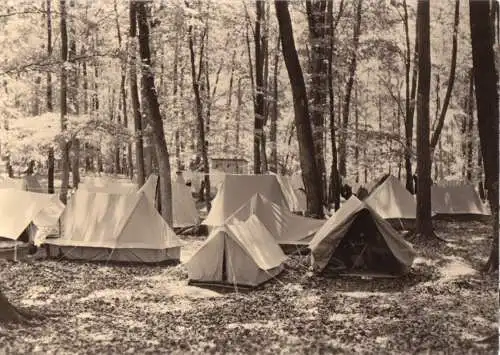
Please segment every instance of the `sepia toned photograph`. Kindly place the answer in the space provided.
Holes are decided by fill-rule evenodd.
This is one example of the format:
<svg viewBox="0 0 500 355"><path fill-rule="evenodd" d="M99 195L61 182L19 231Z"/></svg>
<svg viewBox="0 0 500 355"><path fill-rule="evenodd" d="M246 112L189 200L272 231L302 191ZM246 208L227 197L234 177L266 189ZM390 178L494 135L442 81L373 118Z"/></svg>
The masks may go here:
<svg viewBox="0 0 500 355"><path fill-rule="evenodd" d="M499 126L500 4L497 0L5 0L0 7L0 331L0 354L499 354Z"/></svg>

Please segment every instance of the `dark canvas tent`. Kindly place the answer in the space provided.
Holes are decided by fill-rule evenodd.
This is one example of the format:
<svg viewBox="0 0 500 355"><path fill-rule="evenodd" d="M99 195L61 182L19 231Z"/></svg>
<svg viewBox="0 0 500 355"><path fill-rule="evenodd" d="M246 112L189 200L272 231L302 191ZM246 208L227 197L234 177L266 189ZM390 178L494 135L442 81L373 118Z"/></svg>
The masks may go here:
<svg viewBox="0 0 500 355"><path fill-rule="evenodd" d="M411 245L403 239L393 227L365 203L353 196L347 201L342 206L323 226L316 234L309 245L311 252L311 259L314 270L320 272L326 269L334 272L363 274L388 275L395 276L406 272L412 264L415 256L415 252Z"/></svg>

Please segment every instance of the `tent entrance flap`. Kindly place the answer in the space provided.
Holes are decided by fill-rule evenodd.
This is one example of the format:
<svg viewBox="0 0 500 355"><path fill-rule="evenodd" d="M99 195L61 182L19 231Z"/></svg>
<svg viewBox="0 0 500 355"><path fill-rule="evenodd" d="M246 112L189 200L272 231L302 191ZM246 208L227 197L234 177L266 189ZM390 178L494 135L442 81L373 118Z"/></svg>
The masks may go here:
<svg viewBox="0 0 500 355"><path fill-rule="evenodd" d="M339 244L332 256L325 270L328 273L360 272L390 274L398 274L402 272L402 266L394 256L388 246L375 224L368 210L362 210L355 218L349 230Z"/></svg>

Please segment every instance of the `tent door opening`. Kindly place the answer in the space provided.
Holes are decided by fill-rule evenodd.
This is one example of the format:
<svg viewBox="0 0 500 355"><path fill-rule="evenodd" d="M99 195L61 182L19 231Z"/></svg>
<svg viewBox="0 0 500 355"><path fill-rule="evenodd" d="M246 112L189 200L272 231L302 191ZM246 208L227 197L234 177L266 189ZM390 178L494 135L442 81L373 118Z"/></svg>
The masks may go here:
<svg viewBox="0 0 500 355"><path fill-rule="evenodd" d="M330 259L326 269L331 273L350 273L391 274L399 273L401 267L399 263L393 255L383 237L378 230L368 210L364 210L359 213L350 226L349 230L343 238Z"/></svg>

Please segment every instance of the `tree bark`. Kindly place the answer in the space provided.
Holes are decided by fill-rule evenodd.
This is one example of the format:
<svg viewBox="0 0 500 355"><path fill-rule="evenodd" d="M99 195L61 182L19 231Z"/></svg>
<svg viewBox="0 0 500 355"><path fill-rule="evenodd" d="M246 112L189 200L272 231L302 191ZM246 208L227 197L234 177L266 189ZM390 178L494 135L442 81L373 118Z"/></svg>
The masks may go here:
<svg viewBox="0 0 500 355"><path fill-rule="evenodd" d="M362 0L357 0L356 20L354 24L353 37L353 47L351 60L349 66L349 77L347 83L346 82L345 95L343 100L342 119L342 130L340 135L339 150L339 175L346 177L347 134L347 131L349 118L351 95L355 77L357 64L357 54L359 43L359 38L361 30L361 24Z"/></svg>
<svg viewBox="0 0 500 355"><path fill-rule="evenodd" d="M415 104L415 99L418 70L417 64L418 54L418 41L415 40L413 67L413 71L411 81L411 90L410 87L411 51L410 47L409 28L408 9L406 0L403 0L404 16L403 21L405 32L406 45L405 66L405 107L406 111L405 124L405 155L404 153L406 180L406 188L412 195L415 191L414 186L411 157L412 159L413 127L413 120Z"/></svg>
<svg viewBox="0 0 500 355"><path fill-rule="evenodd" d="M129 74L131 103L134 120L135 142L135 165L137 173L137 183L140 188L145 183L144 151L142 121L138 91L136 67L137 69L136 56L137 49L136 44L137 25L136 12L136 3L131 0L129 6Z"/></svg>
<svg viewBox="0 0 500 355"><path fill-rule="evenodd" d="M68 56L69 56L68 60L71 65L71 87L69 91L70 94L71 110L74 115L79 115L79 108L78 91L79 83L78 76L79 74L77 65L75 61L76 55L76 30L74 22L70 27L70 46ZM71 161L72 179L72 187L77 190L80 180L80 172L79 174L80 166L80 144L78 138L74 137L71 142L71 149L73 153ZM70 1L70 7L74 13L75 1Z"/></svg>
<svg viewBox="0 0 500 355"><path fill-rule="evenodd" d="M282 41L282 46L283 56L292 89L297 137L299 144L300 163L307 197L307 206L308 214L319 219L323 217L323 192L321 186L321 176L316 163L314 145L309 117L308 102L303 74L296 49L293 34L292 24L288 8L288 1L275 0L276 14L279 25L279 30Z"/></svg>
<svg viewBox="0 0 500 355"><path fill-rule="evenodd" d="M468 182L472 182L473 166L473 150L474 134L473 130L474 122L474 91L473 76L473 72L471 69L470 74L470 78L468 99L467 106L467 113L466 120L467 122L466 133L464 136L466 139L465 152L466 150L466 178Z"/></svg>
<svg viewBox="0 0 500 355"><path fill-rule="evenodd" d="M264 134L265 107L264 78L264 58L265 54L263 48L263 37L261 34L261 30L265 15L265 1L256 0L256 16L254 41L255 49L255 85L256 91L255 95L254 130L254 174L262 174L262 167L261 146Z"/></svg>
<svg viewBox="0 0 500 355"><path fill-rule="evenodd" d="M199 77L196 72L195 57L193 34L193 29L191 25L188 30L188 41L190 53L191 70L193 90L195 98L196 113L198 125L198 138L199 142L198 147L202 162L202 170L204 174L204 189L205 193L204 198L208 212L211 207L210 198L210 186L209 169L207 149L207 144L205 144L205 123L203 115L203 107L201 99L199 83L200 82Z"/></svg>
<svg viewBox="0 0 500 355"><path fill-rule="evenodd" d="M160 180L161 210L161 215L170 226L173 226L171 172L168 149L166 143L162 117L160 111L151 60L149 32L149 26L147 16L147 4L143 2L136 2L137 19L139 34L139 48L142 66L142 77L141 84L144 96L147 102L149 116L148 118L153 130L153 140L158 164Z"/></svg>
<svg viewBox="0 0 500 355"><path fill-rule="evenodd" d="M279 105L278 88L279 66L279 47L282 40L278 34L274 58L273 86L273 100L269 134L271 150L269 166L269 170L274 173L278 173L278 162L277 139L277 125L279 114Z"/></svg>
<svg viewBox="0 0 500 355"><path fill-rule="evenodd" d="M240 132L241 112L243 104L243 94L242 87L241 82L242 84L243 77L238 78L237 93L237 104L235 118L236 122L235 143L236 151L239 151L240 145Z"/></svg>
<svg viewBox="0 0 500 355"><path fill-rule="evenodd" d="M498 71L495 65L494 36L494 29L491 21L486 21L492 10L490 2L469 0L471 30L474 83L476 91L476 102L480 143L484 166L486 189L492 215L492 246L490 256L483 270L491 272L498 270L499 256L498 252L499 244L499 202L498 198L499 192L499 129L499 97L497 89L498 83Z"/></svg>
<svg viewBox="0 0 500 355"><path fill-rule="evenodd" d="M329 102L329 122L332 158L330 178L329 197L328 202L331 203L333 202L335 211L340 208L340 177L338 169L338 159L336 139L335 116L335 104L334 100L335 94L333 84L333 56L335 44L335 33L336 27L342 15L344 2L345 1L341 0L337 16L334 22L333 13L333 1L329 1L327 7L327 19L329 30L328 62L327 79Z"/></svg>
<svg viewBox="0 0 500 355"><path fill-rule="evenodd" d="M49 146L48 155L48 177L47 175L48 183L48 193L51 194L55 193L54 184L55 165L54 148ZM52 56L52 10L51 12L52 0L46 0L46 7L47 29L47 56L50 57ZM52 74L50 70L47 70L46 78L47 82L46 97L47 112L53 112L53 107L52 78Z"/></svg>
<svg viewBox="0 0 500 355"><path fill-rule="evenodd" d="M66 63L68 59L68 39L66 19L66 0L60 0L60 23L61 45L60 87L60 104L61 108L60 112L61 130L63 133L67 128L67 78ZM61 144L62 158L62 174L61 189L59 197L62 203L66 204L69 180L69 143L64 140Z"/></svg>
<svg viewBox="0 0 500 355"><path fill-rule="evenodd" d="M229 133L230 135L229 123L232 113L232 101L234 81L235 62L236 54L236 49L233 52L231 63L230 75L228 93L225 109L224 137L223 148L222 146L222 151L226 153L228 152L229 144Z"/></svg>
<svg viewBox="0 0 500 355"><path fill-rule="evenodd" d="M311 98L310 103L311 119L313 134L313 140L315 148L316 161L321 177L321 186L325 195L326 193L326 170L324 158L324 152L323 141L325 122L324 116L326 111L327 85L327 77L328 73L326 49L327 47L327 34L328 30L326 20L327 0L308 0L306 3L307 16L309 31L309 40L311 44L311 57L310 94Z"/></svg>
<svg viewBox="0 0 500 355"><path fill-rule="evenodd" d="M417 11L417 30L418 52L418 85L417 108L417 173L418 177L417 182L417 226L416 231L417 235L425 236L429 237L434 235L433 227L431 217L431 168L429 136L430 126L430 115L429 111L430 91L431 70L430 47L430 8L429 1L425 0L418 0Z"/></svg>
<svg viewBox="0 0 500 355"><path fill-rule="evenodd" d="M117 0L114 1L115 19L117 34L118 44L118 48L122 57L121 62L120 85L121 108L122 110L123 126L128 128L128 118L127 99L126 82L127 62L126 51L127 50L123 51L122 44L122 37L121 30L119 22L119 16L117 6ZM132 145L129 141L127 144L127 157L124 163L124 169L128 176L132 179L133 177L133 168L132 149Z"/></svg>
<svg viewBox="0 0 500 355"><path fill-rule="evenodd" d="M443 104L436 127L432 135L430 143L431 149L431 157L436 148L444 123L451 96L453 89L455 77L457 57L458 40L459 16L460 0L455 0L455 8L452 43L452 51L451 64L446 93L443 102Z"/></svg>

